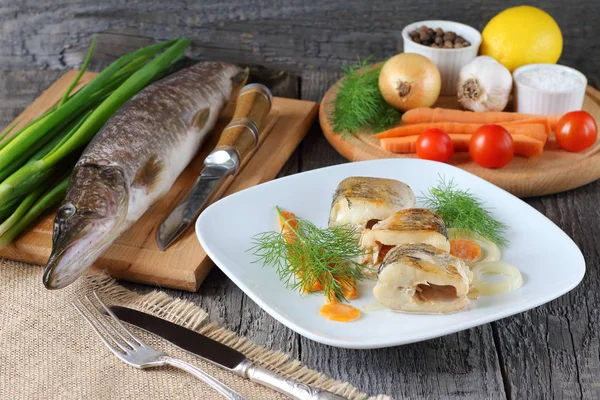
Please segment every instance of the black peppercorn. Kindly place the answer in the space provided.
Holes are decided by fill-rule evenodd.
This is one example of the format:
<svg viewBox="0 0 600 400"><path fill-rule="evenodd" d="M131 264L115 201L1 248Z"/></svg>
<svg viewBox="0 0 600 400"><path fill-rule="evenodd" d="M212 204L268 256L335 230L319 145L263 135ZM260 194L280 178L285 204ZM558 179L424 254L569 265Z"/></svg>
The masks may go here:
<svg viewBox="0 0 600 400"><path fill-rule="evenodd" d="M455 33L451 31L445 32L440 28L430 28L426 26L420 26L420 27L409 32L409 37L416 43L435 48L443 48L447 49L469 47L471 43Z"/></svg>

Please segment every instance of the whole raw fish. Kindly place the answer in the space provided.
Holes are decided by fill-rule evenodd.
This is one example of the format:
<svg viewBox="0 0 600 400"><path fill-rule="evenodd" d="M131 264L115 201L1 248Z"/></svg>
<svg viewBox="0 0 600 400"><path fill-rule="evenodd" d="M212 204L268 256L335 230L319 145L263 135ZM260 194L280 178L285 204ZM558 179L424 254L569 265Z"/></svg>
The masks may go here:
<svg viewBox="0 0 600 400"><path fill-rule="evenodd" d="M225 104L246 81L247 72L232 64L217 62L203 62L180 71L144 89L122 107L106 124L87 147L74 168L66 198L55 216L52 252L43 274L44 285L50 289L62 288L76 280L102 253L115 239L141 217L155 201L167 193L178 176L196 154L204 139L214 126Z"/></svg>

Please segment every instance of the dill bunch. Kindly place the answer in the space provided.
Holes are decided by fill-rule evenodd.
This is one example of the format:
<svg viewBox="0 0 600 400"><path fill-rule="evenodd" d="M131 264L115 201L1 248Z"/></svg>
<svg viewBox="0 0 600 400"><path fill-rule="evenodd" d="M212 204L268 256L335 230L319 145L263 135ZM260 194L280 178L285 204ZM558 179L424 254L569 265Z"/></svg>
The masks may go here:
<svg viewBox="0 0 600 400"><path fill-rule="evenodd" d="M455 228L461 230L469 230L477 233L493 242L501 247L507 246L508 242L505 236L507 225L495 219L489 209L484 206L483 202L470 192L459 188L452 180L446 182L444 178L440 178L437 186L429 189L429 193L425 194L421 199L424 203L424 206L433 210L441 216L448 228Z"/></svg>
<svg viewBox="0 0 600 400"><path fill-rule="evenodd" d="M260 233L252 238L253 246L249 249L257 259L255 262L259 262L266 266L275 268L280 279L289 287L301 291L305 288L312 288L318 281L327 295L341 301L347 301L343 292L343 286L363 279L362 265L355 260L364 252L357 242L357 232L353 229L342 226L321 229L309 221L298 219L286 221L278 206L277 211L287 225L296 235L295 239L286 241L286 235L283 229L279 232L273 231ZM297 221L297 227L290 223L290 221Z"/></svg>
<svg viewBox="0 0 600 400"><path fill-rule="evenodd" d="M343 67L343 79L337 92L332 113L329 118L335 132L342 135L352 135L362 129L369 129L375 132L380 132L394 126L400 118L400 112L387 103L380 92L378 82L381 69L383 64L377 67L370 67L368 58L353 65Z"/></svg>

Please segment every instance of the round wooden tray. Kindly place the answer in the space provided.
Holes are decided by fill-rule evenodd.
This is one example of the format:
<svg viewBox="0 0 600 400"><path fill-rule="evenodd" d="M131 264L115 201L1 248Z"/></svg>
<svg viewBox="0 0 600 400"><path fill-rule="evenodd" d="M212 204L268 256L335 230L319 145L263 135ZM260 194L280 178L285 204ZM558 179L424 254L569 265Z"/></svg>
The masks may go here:
<svg viewBox="0 0 600 400"><path fill-rule="evenodd" d="M450 159L449 163L475 174L520 197L536 196L556 193L579 187L600 178L600 139L589 149L580 153L572 153L559 149L552 137L540 157L528 158L516 156L507 167L499 169L485 169L470 160L468 153L457 153ZM396 154L383 150L379 145L379 140L372 138L370 133L366 132L347 137L334 133L328 119L332 110L339 81L328 90L321 102L319 117L321 127L327 140L342 156L351 161L360 161L387 158L416 158L415 154ZM586 93L583 109L593 115L600 127L600 91L588 86ZM459 108L453 96L440 98L435 107Z"/></svg>

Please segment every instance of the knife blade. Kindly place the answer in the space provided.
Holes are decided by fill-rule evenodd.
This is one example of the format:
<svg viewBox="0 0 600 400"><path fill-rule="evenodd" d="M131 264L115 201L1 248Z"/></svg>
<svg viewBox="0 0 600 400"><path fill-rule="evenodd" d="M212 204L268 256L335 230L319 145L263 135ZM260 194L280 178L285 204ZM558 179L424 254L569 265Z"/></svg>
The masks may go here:
<svg viewBox="0 0 600 400"><path fill-rule="evenodd" d="M327 391L312 387L308 385L288 379L255 364L240 352L224 344L207 337L199 333L158 317L122 306L110 306L111 310L120 320L160 337L180 348L218 366L226 369L242 377L265 386L299 400L342 400L346 398Z"/></svg>
<svg viewBox="0 0 600 400"><path fill-rule="evenodd" d="M204 159L204 167L199 177L186 195L163 221L156 232L156 239L159 249L164 250L181 236L210 202L213 196L225 182L227 177L236 173L247 155L258 143L263 121L271 108L272 96L268 88L260 84L250 84L241 89L237 99L236 106L232 120L224 129L215 149Z"/></svg>

